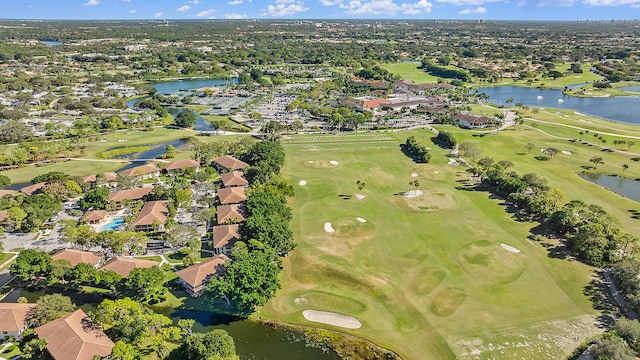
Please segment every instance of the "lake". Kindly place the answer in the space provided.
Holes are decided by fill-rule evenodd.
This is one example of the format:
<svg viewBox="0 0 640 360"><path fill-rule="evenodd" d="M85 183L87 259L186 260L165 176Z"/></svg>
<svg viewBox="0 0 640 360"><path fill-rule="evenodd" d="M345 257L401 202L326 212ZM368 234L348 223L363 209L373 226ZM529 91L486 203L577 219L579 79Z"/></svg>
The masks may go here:
<svg viewBox="0 0 640 360"><path fill-rule="evenodd" d="M334 352L324 352L319 349L306 347L304 341L300 341L301 335L296 331L279 328L266 324L209 312L177 309L167 315L176 323L180 319L192 319L196 321L193 328L193 332L206 332L216 329L222 329L228 332L234 339L237 352L241 359L270 360L337 360L341 358ZM104 298L96 295L85 295L70 291L62 293L72 298L73 302L85 311L95 311L95 306ZM35 292L17 288L0 302L16 302L19 297L23 296L31 302L35 302L46 292L40 291ZM47 288L47 294L58 292Z"/></svg>
<svg viewBox="0 0 640 360"><path fill-rule="evenodd" d="M192 90L205 87L225 87L228 85L237 83L237 79L226 80L216 79L199 79L197 80L183 80L159 82L152 82L148 84L158 89L156 93L166 95L172 93L176 91L185 90Z"/></svg>
<svg viewBox="0 0 640 360"><path fill-rule="evenodd" d="M615 175L597 174L579 174L584 179L602 186L627 198L640 202L640 181Z"/></svg>
<svg viewBox="0 0 640 360"><path fill-rule="evenodd" d="M184 148L189 146L189 140L180 139L172 141L154 144L150 149L140 152L120 155L113 158L124 159L132 162L116 170L118 172L142 165L148 161L148 159L157 159L166 153L165 146L171 145L180 150L184 150ZM119 148L117 147L107 149L107 151ZM122 146L126 146L125 142Z"/></svg>
<svg viewBox="0 0 640 360"><path fill-rule="evenodd" d="M216 129L210 122L199 116L196 116L196 122L193 128L198 131L215 131ZM195 112L191 110L181 108L169 107L164 107L175 119L180 112L185 111L190 111Z"/></svg>
<svg viewBox="0 0 640 360"><path fill-rule="evenodd" d="M509 106L504 102L510 98L515 99L511 105L518 103L528 106L536 106L550 108L572 109L578 112L614 121L633 124L640 124L640 118L637 114L640 107L640 97L632 96L623 96L604 98L583 98L564 95L561 90L551 90L510 86L500 86L496 87L482 87L477 89L478 92L483 92L490 96L490 102L495 104Z"/></svg>
<svg viewBox="0 0 640 360"><path fill-rule="evenodd" d="M634 85L630 86L620 87L619 89L624 91L627 92L636 93L640 93L640 85Z"/></svg>
<svg viewBox="0 0 640 360"><path fill-rule="evenodd" d="M48 46L51 46L62 45L64 44L60 41L54 40L39 40L39 42Z"/></svg>

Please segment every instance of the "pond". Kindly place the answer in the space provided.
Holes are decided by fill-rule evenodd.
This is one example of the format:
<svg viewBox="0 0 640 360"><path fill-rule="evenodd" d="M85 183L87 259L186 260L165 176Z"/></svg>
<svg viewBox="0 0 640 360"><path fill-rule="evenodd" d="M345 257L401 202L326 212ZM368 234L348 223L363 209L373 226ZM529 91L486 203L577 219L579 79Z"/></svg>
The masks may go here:
<svg viewBox="0 0 640 360"><path fill-rule="evenodd" d="M198 131L212 131L216 130L212 123L199 116L196 116L196 122L193 128ZM175 119L180 112L186 111L190 111L194 113L194 111L187 109L171 107L164 107Z"/></svg>
<svg viewBox="0 0 640 360"><path fill-rule="evenodd" d="M604 98L582 98L564 95L561 90L548 90L511 86L499 86L497 87L482 87L477 89L478 92L483 92L490 96L490 102L499 105L505 105L506 100L510 98L515 99L511 105L518 103L528 106L536 106L552 108L572 109L578 112L595 116L614 121L635 124L640 124L640 118L637 113L640 108L640 97L634 96L623 96Z"/></svg>
<svg viewBox="0 0 640 360"><path fill-rule="evenodd" d="M39 42L48 46L51 46L62 45L64 44L60 41L56 40L39 40Z"/></svg>
<svg viewBox="0 0 640 360"><path fill-rule="evenodd" d="M200 79L196 80L183 80L159 82L152 82L148 84L156 88L158 94L166 95L177 91L184 90L192 90L205 87L225 87L237 83L237 79L228 80L218 79Z"/></svg>
<svg viewBox="0 0 640 360"><path fill-rule="evenodd" d="M620 87L619 89L624 91L627 92L636 93L640 93L640 85L631 85L633 86L628 86Z"/></svg>
<svg viewBox="0 0 640 360"><path fill-rule="evenodd" d="M640 202L640 181L615 175L597 174L579 174L584 179L602 186L627 198Z"/></svg>
<svg viewBox="0 0 640 360"><path fill-rule="evenodd" d="M167 315L176 323L180 319L192 319L197 321L192 329L196 332L206 332L216 329L225 329L234 339L237 352L241 359L270 360L337 360L341 358L334 352L324 352L319 349L306 347L304 341L299 341L301 335L295 331L278 328L266 324L208 312L178 309ZM81 294L74 292L61 292L65 295L71 297L73 302L78 305L86 311L94 311L97 304L103 300L102 296ZM18 288L4 298L0 302L17 302L19 297L26 297L30 302L36 302L46 291L30 291ZM58 292L53 289L47 289L46 294Z"/></svg>
<svg viewBox="0 0 640 360"><path fill-rule="evenodd" d="M126 159L131 161L130 163L116 170L118 172L142 165L150 159L157 159L166 153L165 146L171 145L178 149L184 149L189 146L190 140L179 139L172 141L154 144L152 148L141 152L126 154L117 156L118 159ZM108 150L112 150L118 147L106 149Z"/></svg>

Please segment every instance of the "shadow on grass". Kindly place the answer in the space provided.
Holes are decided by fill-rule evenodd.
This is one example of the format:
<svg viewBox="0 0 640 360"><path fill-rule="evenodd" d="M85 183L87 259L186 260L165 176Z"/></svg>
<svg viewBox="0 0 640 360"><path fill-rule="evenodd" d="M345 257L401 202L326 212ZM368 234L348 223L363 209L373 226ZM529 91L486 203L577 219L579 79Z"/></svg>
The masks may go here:
<svg viewBox="0 0 640 360"><path fill-rule="evenodd" d="M598 276L593 278L583 289L583 294L589 298L594 309L600 312L600 315L597 317L598 327L603 328L607 328L611 326L616 318L621 316L619 308L614 305L615 303L605 281L603 281L603 275L601 271L597 271Z"/></svg>
<svg viewBox="0 0 640 360"><path fill-rule="evenodd" d="M433 144L441 148L442 149L451 149L451 147L449 145L437 138L437 136L434 136L430 138L430 139Z"/></svg>
<svg viewBox="0 0 640 360"><path fill-rule="evenodd" d="M409 147L405 144L400 144L399 146L403 154L412 160L413 162L418 163L426 163L423 161L410 151Z"/></svg>
<svg viewBox="0 0 640 360"><path fill-rule="evenodd" d="M338 197L340 197L344 200L350 200L353 196L354 195L344 194L339 194Z"/></svg>

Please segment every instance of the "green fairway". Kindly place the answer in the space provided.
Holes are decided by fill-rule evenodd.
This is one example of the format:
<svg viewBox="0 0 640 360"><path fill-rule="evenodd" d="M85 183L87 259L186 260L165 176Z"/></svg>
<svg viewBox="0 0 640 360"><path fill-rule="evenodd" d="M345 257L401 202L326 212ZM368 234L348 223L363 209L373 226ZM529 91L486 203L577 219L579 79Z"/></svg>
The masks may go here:
<svg viewBox="0 0 640 360"><path fill-rule="evenodd" d="M404 63L386 64L380 64L380 67L392 73L399 75L403 79L408 80L412 80L415 84L424 83L437 83L439 78L431 75L427 73L423 70L418 68L421 64L420 62L402 62Z"/></svg>
<svg viewBox="0 0 640 360"><path fill-rule="evenodd" d="M447 151L430 142L431 134L427 129L388 134L396 141L363 141L360 135L351 142L346 134L342 142L295 141L285 142L287 156L284 172L296 189L296 196L291 200L294 216L292 227L299 245L284 261L281 289L258 315L267 318L319 327L303 318L302 311L308 309L330 311L358 318L364 326L357 331L325 326L363 337L395 351L407 359L495 358L560 358L600 331L595 325L597 313L583 291L593 276L593 269L580 263L552 257L545 247L526 239L537 223L516 221L499 200L484 192L468 191L460 187L470 178L464 168L448 166ZM481 144L487 155L519 162L516 171L534 171L549 177L562 173L551 185L564 189L569 199L579 198L600 203L615 195L578 177L561 158L542 163L531 155L515 155L524 151L524 141L540 141L540 147L556 145L553 139L543 145L545 135L534 130L507 131L481 138L472 137L473 133L454 130L458 137ZM400 151L398 145L413 134L420 143L433 148L431 164L415 164ZM423 196L407 199L399 194L413 189L409 182L418 179ZM577 170L590 150L575 149L580 155L570 159L581 161L570 167ZM357 179L366 182L362 201L355 198ZM623 199L617 216L635 205ZM585 188L595 193L591 199L585 199ZM507 250L501 244L518 248L520 253ZM324 231L328 221L335 233ZM628 220L624 226L634 227Z"/></svg>

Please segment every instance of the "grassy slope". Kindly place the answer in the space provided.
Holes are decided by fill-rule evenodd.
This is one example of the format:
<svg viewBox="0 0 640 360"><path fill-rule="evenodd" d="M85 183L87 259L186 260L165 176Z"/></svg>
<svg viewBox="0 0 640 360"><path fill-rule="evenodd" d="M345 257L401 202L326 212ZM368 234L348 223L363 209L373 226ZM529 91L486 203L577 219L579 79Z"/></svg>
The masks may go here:
<svg viewBox="0 0 640 360"><path fill-rule="evenodd" d="M393 73L399 75L403 79L408 80L412 80L416 83L437 83L438 77L433 76L417 68L422 64L418 62L402 62L404 63L386 64L380 64L380 67Z"/></svg>
<svg viewBox="0 0 640 360"><path fill-rule="evenodd" d="M346 143L288 144L285 173L295 185L303 179L308 182L306 187L298 186L291 204L294 210L293 227L299 246L285 261L286 269L282 277L282 289L261 313L264 317L312 325L302 317L301 311L310 308L337 312L355 316L363 322L363 329L348 332L365 337L410 359L467 357L472 350L480 350L484 356L509 356L558 357L578 344L566 344L560 340L572 337L570 330L585 337L597 331L586 324L594 313L591 304L582 291L591 278L591 269L579 263L550 258L545 249L526 240L529 231L535 224L514 221L497 200L491 199L486 193L457 190L457 180L468 178L462 169L448 166L444 151L431 144L427 131L394 134L400 142L413 133L422 142L434 148L434 161L427 165L414 164L400 152L397 141ZM412 172L420 173L421 188L428 194L421 200L409 201L393 194L408 190ZM364 200L343 200L340 194L354 194L357 179L367 182ZM337 160L341 164L336 168L315 168L321 160ZM322 230L325 220L333 223L338 233L329 236ZM518 348L512 341L519 336L528 339L532 347ZM500 247L501 242L522 249L522 254L509 253ZM355 221L357 215L367 219L365 225ZM493 351L487 348L489 342L498 346ZM434 206L442 209L429 212Z"/></svg>

